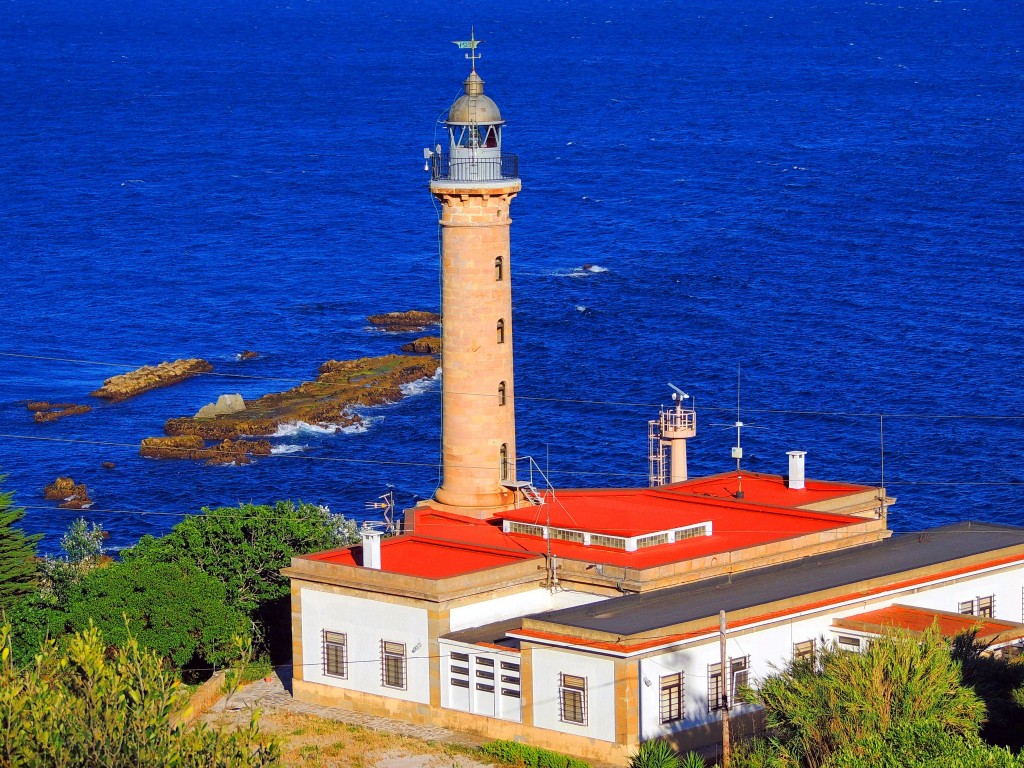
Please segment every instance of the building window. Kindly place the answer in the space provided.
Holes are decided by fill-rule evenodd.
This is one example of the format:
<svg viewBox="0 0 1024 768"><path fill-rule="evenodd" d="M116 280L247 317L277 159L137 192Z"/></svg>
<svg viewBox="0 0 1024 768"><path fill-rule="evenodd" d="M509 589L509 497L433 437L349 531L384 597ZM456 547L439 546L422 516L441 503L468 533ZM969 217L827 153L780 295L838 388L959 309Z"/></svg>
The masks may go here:
<svg viewBox="0 0 1024 768"><path fill-rule="evenodd" d="M501 344L505 342L505 323L504 319L499 319L496 326L496 331L497 343Z"/></svg>
<svg viewBox="0 0 1024 768"><path fill-rule="evenodd" d="M637 549L660 545L668 543L668 533L660 533L637 538L636 543Z"/></svg>
<svg viewBox="0 0 1024 768"><path fill-rule="evenodd" d="M500 381L498 388L498 405L502 406L506 405L507 397L507 386L505 381Z"/></svg>
<svg viewBox="0 0 1024 768"><path fill-rule="evenodd" d="M665 724L682 720L683 681L683 674L681 672L670 675L660 677L660 697L659 701L660 723Z"/></svg>
<svg viewBox="0 0 1024 768"><path fill-rule="evenodd" d="M343 633L332 632L323 630L323 652L324 674L329 676L347 678L347 635Z"/></svg>
<svg viewBox="0 0 1024 768"><path fill-rule="evenodd" d="M728 690L728 698L723 687L721 664L713 664L708 666L708 705L709 711L721 710L726 703L731 707L731 702L735 700L735 693L738 689L749 685L749 656L730 658L729 663L730 676Z"/></svg>
<svg viewBox="0 0 1024 768"><path fill-rule="evenodd" d="M549 530L549 538L555 540L561 540L579 543L583 543L585 540L584 532L562 529L553 528Z"/></svg>
<svg viewBox="0 0 1024 768"><path fill-rule="evenodd" d="M495 277L495 281L503 281L503 256L499 256L494 259Z"/></svg>
<svg viewBox="0 0 1024 768"><path fill-rule="evenodd" d="M978 597L977 602L978 607L977 614L979 617L994 618L994 595L983 597Z"/></svg>
<svg viewBox="0 0 1024 768"><path fill-rule="evenodd" d="M861 640L860 638L853 636L839 635L837 638L837 644L841 650L853 652L860 652L862 647Z"/></svg>
<svg viewBox="0 0 1024 768"><path fill-rule="evenodd" d="M994 618L994 595L990 595L972 600L962 601L958 603L958 613L968 615L975 615L986 618Z"/></svg>
<svg viewBox="0 0 1024 768"><path fill-rule="evenodd" d="M815 652L815 640L809 640L804 642L794 643L794 662L809 662L813 661Z"/></svg>
<svg viewBox="0 0 1024 768"><path fill-rule="evenodd" d="M626 548L626 540L621 537L609 536L601 534L592 534L590 540L591 546L599 546L623 550Z"/></svg>
<svg viewBox="0 0 1024 768"><path fill-rule="evenodd" d="M586 678L580 676L561 674L559 691L560 713L560 720L564 722L583 725L587 724L587 714L586 709L587 701Z"/></svg>
<svg viewBox="0 0 1024 768"><path fill-rule="evenodd" d="M509 465L509 453L507 444L502 444L499 453L499 457L500 477L503 482L510 478Z"/></svg>
<svg viewBox="0 0 1024 768"><path fill-rule="evenodd" d="M545 532L544 527L525 523L513 522L508 523L508 533L517 533L530 535L534 536L543 537Z"/></svg>
<svg viewBox="0 0 1024 768"><path fill-rule="evenodd" d="M406 651L405 644L381 640L382 664L382 684L386 687L402 689L406 689Z"/></svg>

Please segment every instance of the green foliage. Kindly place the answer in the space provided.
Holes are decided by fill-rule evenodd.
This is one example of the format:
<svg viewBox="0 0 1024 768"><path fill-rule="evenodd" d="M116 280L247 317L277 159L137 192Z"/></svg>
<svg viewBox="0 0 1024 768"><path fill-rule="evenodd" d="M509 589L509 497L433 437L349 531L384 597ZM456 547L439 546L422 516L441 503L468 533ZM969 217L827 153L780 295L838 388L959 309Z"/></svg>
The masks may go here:
<svg viewBox="0 0 1024 768"><path fill-rule="evenodd" d="M707 764L705 758L697 752L687 752L680 760L680 768L707 768Z"/></svg>
<svg viewBox="0 0 1024 768"><path fill-rule="evenodd" d="M78 518L73 522L61 540L61 547L65 554L63 558L45 557L41 563L41 588L43 597L51 597L60 605L66 604L71 588L76 584L90 571L101 563L105 554L103 543L105 533L100 525L94 523L90 526L84 518Z"/></svg>
<svg viewBox="0 0 1024 768"><path fill-rule="evenodd" d="M641 744L630 758L629 764L630 768L681 768L682 763L678 755L666 742L658 740L651 740Z"/></svg>
<svg viewBox="0 0 1024 768"><path fill-rule="evenodd" d="M67 614L53 600L38 593L23 598L4 611L0 621L6 620L11 626L10 640L13 662L16 666L23 667L32 662L40 647L47 639L61 637L65 632Z"/></svg>
<svg viewBox="0 0 1024 768"><path fill-rule="evenodd" d="M590 768L590 763L551 751L507 740L496 740L481 746L480 750L486 754L504 763L517 766L527 766L531 768Z"/></svg>
<svg viewBox="0 0 1024 768"><path fill-rule="evenodd" d="M952 656L961 665L963 683L972 688L985 703L988 717L980 733L985 741L1019 750L1024 746L1024 730L1021 726L1024 721L1024 659L1009 660L985 654L986 648L977 642L976 632L968 632L955 637L952 644Z"/></svg>
<svg viewBox="0 0 1024 768"><path fill-rule="evenodd" d="M764 681L757 691L747 691L745 700L764 706L770 736L766 750L748 765L768 766L785 765L827 766L835 755L855 754L863 745L905 736L906 724L913 724L915 733L941 733L962 738L975 736L986 714L983 702L969 689L960 684L960 669L938 631L933 629L918 637L895 633L872 642L864 653L847 653L834 646L823 649L814 664L795 664Z"/></svg>
<svg viewBox="0 0 1024 768"><path fill-rule="evenodd" d="M11 606L21 599L35 592L38 578L37 544L42 535L27 536L19 529L12 526L24 517L24 509L13 506L13 495L9 493L0 493L0 609ZM6 477L0 476L0 484Z"/></svg>
<svg viewBox="0 0 1024 768"><path fill-rule="evenodd" d="M278 572L296 555L358 543L359 537L355 523L330 512L327 508L300 502L281 501L273 506L246 504L238 507L204 508L202 514L190 516L175 526L171 533L159 539L144 537L136 547L122 553L123 560L133 562L141 559L188 563L223 583L233 606L251 616L260 608L289 594L289 581Z"/></svg>
<svg viewBox="0 0 1024 768"><path fill-rule="evenodd" d="M208 665L223 665L234 656L232 637L248 635L249 622L241 612L229 606L224 585L216 579L185 563L131 561L93 570L70 590L67 607L67 629L82 631L94 623L111 642L119 645L127 643L133 631L138 643L181 667L196 660Z"/></svg>
<svg viewBox="0 0 1024 768"><path fill-rule="evenodd" d="M232 732L214 731L205 726L175 727L174 716L187 699L187 692L165 669L158 655L143 650L130 635L122 646L112 650L95 626L70 638L65 651L58 651L53 642L44 644L31 667L21 671L11 662L10 625L0 625L0 765L16 768L268 768L279 764L280 746L261 737L255 715L247 727Z"/></svg>
<svg viewBox="0 0 1024 768"><path fill-rule="evenodd" d="M974 735L965 736L948 732L934 726L926 726L919 723L907 723L898 726L886 734L871 734L855 745L848 745L831 757L830 768L1024 768L1024 759L1006 749L986 744Z"/></svg>

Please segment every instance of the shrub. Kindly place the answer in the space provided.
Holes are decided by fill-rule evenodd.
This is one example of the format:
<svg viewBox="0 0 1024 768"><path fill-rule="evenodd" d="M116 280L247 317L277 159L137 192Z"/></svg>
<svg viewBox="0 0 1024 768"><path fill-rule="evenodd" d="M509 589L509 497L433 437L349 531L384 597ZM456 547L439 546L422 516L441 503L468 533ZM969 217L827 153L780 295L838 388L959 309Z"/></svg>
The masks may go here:
<svg viewBox="0 0 1024 768"><path fill-rule="evenodd" d="M681 768L682 763L678 755L666 742L658 740L653 740L642 743L630 758L630 768Z"/></svg>
<svg viewBox="0 0 1024 768"><path fill-rule="evenodd" d="M584 761L544 749L506 740L496 740L488 743L479 748L482 752L507 764L532 768L590 768L590 764Z"/></svg>

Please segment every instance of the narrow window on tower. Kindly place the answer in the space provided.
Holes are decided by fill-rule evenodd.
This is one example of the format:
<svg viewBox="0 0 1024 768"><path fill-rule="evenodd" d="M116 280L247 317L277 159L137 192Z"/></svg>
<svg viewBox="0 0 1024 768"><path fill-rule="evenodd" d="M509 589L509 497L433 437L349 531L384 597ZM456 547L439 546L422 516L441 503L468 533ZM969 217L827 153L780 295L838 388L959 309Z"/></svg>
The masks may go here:
<svg viewBox="0 0 1024 768"><path fill-rule="evenodd" d="M499 256L494 259L495 275L495 281L503 281L503 256Z"/></svg>
<svg viewBox="0 0 1024 768"><path fill-rule="evenodd" d="M509 465L508 444L501 444L499 455L500 473L500 477L502 481L509 480Z"/></svg>
<svg viewBox="0 0 1024 768"><path fill-rule="evenodd" d="M504 343L505 339L505 323L504 319L499 319L496 326L497 343Z"/></svg>
<svg viewBox="0 0 1024 768"><path fill-rule="evenodd" d="M498 405L502 406L506 405L506 394L507 390L505 381L499 382L498 391Z"/></svg>

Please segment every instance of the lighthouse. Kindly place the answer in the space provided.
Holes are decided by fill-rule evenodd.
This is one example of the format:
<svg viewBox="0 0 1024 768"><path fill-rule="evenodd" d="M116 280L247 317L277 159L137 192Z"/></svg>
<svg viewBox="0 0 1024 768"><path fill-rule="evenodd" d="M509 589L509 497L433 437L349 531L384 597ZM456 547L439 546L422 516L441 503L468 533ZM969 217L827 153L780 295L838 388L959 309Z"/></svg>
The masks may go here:
<svg viewBox="0 0 1024 768"><path fill-rule="evenodd" d="M442 480L433 501L457 513L482 519L517 502L515 408L510 240L510 204L521 188L517 156L504 152L502 134L505 123L495 102L484 93L484 82L475 70L478 40L458 41L459 48L467 48L472 70L464 82L464 93L451 106L446 121L447 147L428 152L431 192L440 204L442 305Z"/></svg>

